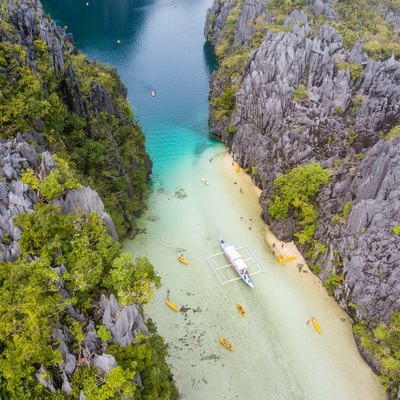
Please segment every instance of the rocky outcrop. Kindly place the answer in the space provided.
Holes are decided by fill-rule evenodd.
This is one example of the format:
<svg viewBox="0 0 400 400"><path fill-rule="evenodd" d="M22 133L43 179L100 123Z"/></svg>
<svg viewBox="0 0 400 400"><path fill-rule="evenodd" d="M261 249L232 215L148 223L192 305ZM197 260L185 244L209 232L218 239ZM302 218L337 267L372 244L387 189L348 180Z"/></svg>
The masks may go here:
<svg viewBox="0 0 400 400"><path fill-rule="evenodd" d="M124 347L132 343L133 339L138 333L139 330L148 335L148 329L144 323L143 318L136 305L122 307L113 295L108 299L103 295L100 301L100 305L103 312L102 322L112 334L111 343L117 343Z"/></svg>
<svg viewBox="0 0 400 400"><path fill-rule="evenodd" d="M152 163L145 149L143 132L134 120L127 103L127 91L115 70L79 55L74 45L73 38L46 16L39 0L10 0L2 3L0 18L5 23L0 26L0 42L4 42L21 45L21 55L15 54L14 60L6 68L0 67L0 74L4 74L13 86L17 86L21 67L27 65L36 75L42 79L37 97L43 97L43 101L48 101L51 95L56 95L55 103L62 102L63 108L57 105L54 114L58 113L60 108L67 113L60 121L49 122L39 118L32 118L32 136L36 130L42 133L49 151L66 150L73 159L82 176L88 178L86 182L99 192L107 205L111 203L120 234L126 235L134 230L135 215L143 209L143 199L145 182L138 182L138 174L145 180L152 171ZM97 163L95 167L87 164L88 154L95 151L101 153L103 161ZM119 195L108 201L106 197L115 190ZM7 137L14 135L13 128L9 127ZM12 174L12 170L5 166L5 174ZM107 84L98 77L107 75ZM46 124L58 125L50 129ZM48 60L49 65L43 66L44 60ZM96 169L97 174L93 173L92 169ZM52 76L45 79L46 74ZM78 140L76 134L79 129Z"/></svg>
<svg viewBox="0 0 400 400"><path fill-rule="evenodd" d="M326 272L340 272L345 278L335 293L343 308L348 309L347 303L357 304L355 312L358 318L368 321L378 320L387 323L394 309L400 309L400 241L398 236L394 234L393 229L400 222L400 139L385 142L381 140L367 152L364 159L345 177L341 177L341 167L328 187L323 188L318 201L325 206L320 208L320 223L316 236L321 242L329 244L327 253L318 256L318 262ZM347 218L340 222L332 225L332 210L336 210L338 201L352 201L352 208ZM335 259L335 249L337 254Z"/></svg>
<svg viewBox="0 0 400 400"><path fill-rule="evenodd" d="M62 206L62 210L65 215L71 212L75 214L78 212L84 212L87 217L91 211L95 211L103 221L107 228L108 234L118 241L118 236L113 222L110 216L105 212L103 203L97 192L88 187L83 187L78 189L74 189L68 192L64 198L60 199L60 202Z"/></svg>
<svg viewBox="0 0 400 400"><path fill-rule="evenodd" d="M255 30L254 26L256 18L261 18L268 23L272 22L272 18L266 11L267 0L245 0L243 3L238 20L233 41L235 47L239 47L243 45L248 45L250 42ZM208 13L206 18L205 35L212 43L215 46L219 45L224 36L223 28L225 27L227 18L233 7L237 4L237 0L228 0L223 2L214 2Z"/></svg>
<svg viewBox="0 0 400 400"><path fill-rule="evenodd" d="M324 280L332 272L343 276L343 282L334 293L342 307L353 313L348 307L349 302L356 304L356 315L372 326L378 321L387 322L394 309L400 309L400 273L398 261L400 252L398 236L393 233L393 227L399 224L399 178L398 174L400 149L397 138L386 142L381 137L400 122L400 65L393 57L385 61L374 61L362 52L362 42L357 42L351 52L343 50L341 35L326 24L320 27L318 35L313 35L304 11L294 11L286 19L287 32L274 33L267 30L262 44L250 54L241 77L234 78L239 87L235 100L236 106L231 117L223 123L211 117L211 130L220 136L234 158L243 168L252 171L252 180L263 190L260 199L263 217L277 236L285 241L296 240L294 233L300 229L294 218L273 222L268 212L268 203L274 193L273 180L293 167L316 161L331 171L331 182L322 190L316 202L319 208L318 227L313 239L327 248L326 254L319 254L306 246L299 246L311 264L318 263L323 269L320 277ZM262 17L268 23L270 17L257 0L245 0L230 52L249 42L249 21ZM216 47L221 42L226 21L234 2L216 0L207 16L206 35ZM335 18L330 1L314 1L314 9L331 19ZM211 77L212 99L223 93L224 84L215 72ZM353 202L350 214L344 218L343 209L346 202ZM334 215L341 216L341 223L331 222ZM227 128L234 125L235 131Z"/></svg>
<svg viewBox="0 0 400 400"><path fill-rule="evenodd" d="M6 261L15 261L21 253L17 242L21 237L21 230L14 225L13 219L23 212L32 213L35 205L40 201L40 192L31 188L21 180L21 175L27 168L31 168L43 177L55 168L56 164L50 153L46 151L41 153L36 151L37 142L29 143L19 134L16 139L0 142L0 263ZM106 352L108 344L99 338L94 321L83 314L76 307L69 305L65 309L71 321L79 322L84 327L84 338L78 345L66 326L58 322L58 327L53 334L53 340L58 343L58 349L62 356L63 361L60 365L63 392L71 393L73 389L68 377L72 375L80 364L87 366L93 365L101 369L106 374L118 365L114 357ZM112 335L112 339L108 343L117 343L124 347L132 344L139 331L149 334L143 318L136 305L122 306L112 294L109 298L102 294L96 317L97 324L102 322ZM98 194L90 188L84 187L78 189L74 189L52 202L62 206L63 214L83 212L87 215L92 211L97 212L107 227L110 235L118 240L112 220L104 210L104 206ZM54 269L58 276L56 285L63 298L63 302L69 302L73 296L64 288L65 284L63 276L67 270L62 264ZM37 380L47 388L50 392L55 393L56 389L53 379L42 365L35 373ZM142 386L141 375L137 374L135 378L135 385ZM32 135L24 135L31 139Z"/></svg>
<svg viewBox="0 0 400 400"><path fill-rule="evenodd" d="M21 237L21 230L15 226L13 221L16 216L24 212L31 213L35 205L39 200L39 194L37 190L33 190L21 180L21 175L27 168L31 168L38 174L42 171L49 172L56 167L55 163L50 153L46 151L38 154L34 145L27 142L19 134L16 139L0 142L0 262L9 261L15 261L20 253L18 241ZM61 204L64 213L82 211L87 214L91 211L97 212L107 227L109 234L118 240L113 221L104 210L104 205L98 194L89 188L84 187L66 193L65 197L58 198L55 204Z"/></svg>

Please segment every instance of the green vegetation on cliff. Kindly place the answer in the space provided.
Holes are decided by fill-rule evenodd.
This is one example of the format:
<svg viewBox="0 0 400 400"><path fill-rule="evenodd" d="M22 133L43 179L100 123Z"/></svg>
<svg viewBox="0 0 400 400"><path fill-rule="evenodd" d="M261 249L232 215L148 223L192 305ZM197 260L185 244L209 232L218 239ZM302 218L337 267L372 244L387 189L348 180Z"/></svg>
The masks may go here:
<svg viewBox="0 0 400 400"><path fill-rule="evenodd" d="M143 199L147 186L147 180L151 167L151 162L145 148L145 138L140 127L136 122L126 97L125 90L115 70L110 67L87 59L83 54L77 54L71 42L63 39L63 69L59 72L55 66L54 49L38 38L29 46L18 44L18 28L8 21L10 17L8 7L1 7L0 15L0 138L12 138L18 133L37 131L43 134L47 148L69 163L80 183L90 186L98 192L104 201L107 210L115 222L118 233L122 238L134 230L134 219L144 208Z"/></svg>
<svg viewBox="0 0 400 400"><path fill-rule="evenodd" d="M7 177L3 189L15 184L22 186L35 205L28 213L19 214L12 222L5 219L2 224L15 224L14 238L9 233L2 235L2 245L17 241L21 252L17 260L0 263L0 399L67 399L84 397L88 399L178 399L179 395L166 362L167 348L151 320L143 322L142 310L153 297L153 289L161 287L160 278L146 258L136 258L121 251L121 245L111 237L97 213L62 215L59 201L69 190L89 185L100 194L121 238L134 230L136 216L144 207L143 199L152 164L145 149L145 138L126 100L126 91L115 70L78 54L70 37L44 19L40 3L33 1L9 0L0 2L0 139L18 138L13 144L21 141L20 133L42 153L45 149L51 152L57 168L46 173L43 166L34 165L27 155L20 164L31 164L31 169L18 165L13 178ZM122 329L116 324L127 309L130 313ZM122 341L119 336L124 329L129 330ZM96 359L109 360L97 367ZM130 341L131 332L134 337L133 343L123 346ZM12 214L17 215L22 206Z"/></svg>
<svg viewBox="0 0 400 400"><path fill-rule="evenodd" d="M357 40L363 40L363 48L373 59L387 59L393 55L398 59L400 56L400 44L399 29L395 24L392 18L386 18L388 11L394 11L400 7L400 2L397 0L356 0L342 0L334 3L334 9L339 17L337 21L332 21L330 24L336 28L343 38L343 44L345 49L351 50Z"/></svg>
<svg viewBox="0 0 400 400"><path fill-rule="evenodd" d="M213 117L219 122L224 123L231 117L235 109L235 97L239 87L235 80L237 76L241 75L242 71L250 53L250 48L245 46L233 49L234 36L236 31L236 26L243 4L243 0L236 0L233 4L228 16L226 24L223 30L223 34L222 39L215 49L216 56L219 62L219 67L217 73L217 80L222 85L211 101L212 105L210 111ZM226 132L234 132L235 130L233 126L226 126ZM216 21L211 18L210 23L212 24Z"/></svg>
<svg viewBox="0 0 400 400"><path fill-rule="evenodd" d="M92 318L99 325L98 302L101 293L114 294L122 305L138 304L142 308L153 296L152 286L160 287L160 279L156 274L152 265L144 258L133 261L130 255L122 252L119 244L108 235L106 229L98 215L92 212L87 218L81 215L61 215L59 207L44 202L37 204L33 213L20 215L15 222L23 230L20 242L21 254L17 261L0 264L0 310L2 317L0 333L0 397L11 399L44 399L53 397L33 375L41 366L44 379L52 379L54 386L60 388L61 373L59 365L63 360L57 339L53 336L56 329L68 330L72 337L71 351L76 355L78 362L76 370L69 376L76 398L82 390L88 399L131 398L139 399L162 398L178 398L177 391L170 379L170 371L165 362L166 348L161 337L157 335L153 323L149 322L150 333L148 337L140 333L132 345L123 348L116 344L111 345L109 351L105 343L106 352L115 356L120 365L107 374L83 361L85 357L82 344L87 321ZM70 317L70 307L74 307L85 318L82 323ZM108 341L111 337L103 325L97 334ZM144 387L139 388L132 380L140 372ZM57 398L68 398L59 388ZM60 274L54 267L65 267L65 272Z"/></svg>
<svg viewBox="0 0 400 400"><path fill-rule="evenodd" d="M308 0L271 0L267 5L267 9L273 16L277 24L282 24L286 16L290 14L293 10L297 9L301 9L307 6Z"/></svg>
<svg viewBox="0 0 400 400"><path fill-rule="evenodd" d="M380 366L380 380L391 395L391 398L395 398L400 381L400 311L394 311L388 324L380 324L372 331L364 325L362 321L358 321L354 327L354 332L360 339L362 346L370 353L372 357Z"/></svg>
<svg viewBox="0 0 400 400"><path fill-rule="evenodd" d="M273 219L281 219L286 218L291 214L303 229L295 234L301 244L308 243L311 241L315 231L315 222L317 219L317 212L314 201L322 185L329 183L329 174L317 163L313 163L300 167L294 168L286 173L281 175L274 180L275 195L268 208L269 213Z"/></svg>

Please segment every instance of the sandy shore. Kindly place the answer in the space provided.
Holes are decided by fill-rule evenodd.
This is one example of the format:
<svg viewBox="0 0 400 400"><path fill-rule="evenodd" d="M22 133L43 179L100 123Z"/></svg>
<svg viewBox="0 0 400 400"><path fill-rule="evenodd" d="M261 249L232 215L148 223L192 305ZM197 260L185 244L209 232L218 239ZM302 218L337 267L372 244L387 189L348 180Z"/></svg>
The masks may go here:
<svg viewBox="0 0 400 400"><path fill-rule="evenodd" d="M293 241L289 242L285 242L278 240L276 236L270 231L266 224L265 239L267 244L271 250L271 253L276 257L278 261L280 257L284 258L293 257L297 257L293 260L284 262L284 266L299 271L298 264L302 264L301 272L311 272L305 260ZM262 191L253 183L249 174L247 174L241 169L238 174L238 179L240 176L240 181L246 182L247 186L251 188L258 199ZM227 169L236 168L238 165L233 159L229 153L226 153L223 159L223 164ZM310 278L315 282L314 278L321 283L319 279L315 275L311 274Z"/></svg>

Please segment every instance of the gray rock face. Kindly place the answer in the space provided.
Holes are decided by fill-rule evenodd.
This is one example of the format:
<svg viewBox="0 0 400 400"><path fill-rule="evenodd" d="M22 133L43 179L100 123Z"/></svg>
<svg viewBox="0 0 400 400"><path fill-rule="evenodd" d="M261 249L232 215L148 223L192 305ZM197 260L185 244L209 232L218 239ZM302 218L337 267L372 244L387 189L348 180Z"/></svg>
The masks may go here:
<svg viewBox="0 0 400 400"><path fill-rule="evenodd" d="M70 383L68 378L66 374L64 373L61 374L61 375L63 382L62 386L62 390L68 394L70 394L73 390Z"/></svg>
<svg viewBox="0 0 400 400"><path fill-rule="evenodd" d="M87 216L91 211L95 211L103 221L107 228L109 234L117 241L118 237L114 224L110 216L104 211L104 204L97 192L88 187L81 187L83 188L70 190L64 199L59 199L62 206L62 213L67 214L71 211L74 215L78 212L84 212Z"/></svg>
<svg viewBox="0 0 400 400"><path fill-rule="evenodd" d="M56 393L56 390L52 379L50 378L48 379L45 377L47 372L45 368L44 367L40 367L40 368L35 374L36 377L38 381L46 387L52 393Z"/></svg>
<svg viewBox="0 0 400 400"><path fill-rule="evenodd" d="M336 292L335 295L346 309L349 302L357 305L356 316L370 322L376 320L387 323L394 309L400 309L400 263L400 237L394 234L393 229L400 222L400 141L395 139L391 141L380 141L368 151L364 158L356 167L352 175L348 175L348 179L333 181L330 186L325 188L320 195L321 199L327 200L326 207L320 210L321 225L316 235L321 242L328 243L333 248L337 249L340 255L342 266L339 271L344 277L343 283ZM343 200L353 201L351 212L343 223L330 229L331 214L329 210L338 208L337 202L344 205ZM333 268L328 256L326 263L320 262L326 271Z"/></svg>
<svg viewBox="0 0 400 400"><path fill-rule="evenodd" d="M113 356L105 353L99 356L97 354L94 359L93 364L107 374L108 373L114 368L118 366L117 362Z"/></svg>
<svg viewBox="0 0 400 400"><path fill-rule="evenodd" d="M18 215L24 212L32 212L34 204L37 202L37 195L25 184L20 180L21 166L23 163L29 168L31 160L34 164L39 159L34 148L23 141L22 143L20 138L0 143L0 212L0 262L9 261L15 261L20 253L18 241L21 237L21 232L19 228L14 225L13 219Z"/></svg>
<svg viewBox="0 0 400 400"><path fill-rule="evenodd" d="M39 40L45 43L49 53L48 57L49 63L48 67L58 79L56 91L59 97L69 111L87 122L91 120L103 111L116 118L115 122L122 130L124 126L135 126L130 113L125 114L124 110L114 105L116 96L127 99L127 89L114 73L117 85L112 96L108 89L103 85L99 83L91 85L87 94L80 77L78 80L74 64L69 56L79 54L74 46L72 35L66 33L45 15L42 5L39 0L6 0L0 10L0 20L7 22L7 29L2 31L0 41L22 45L28 66L36 73L38 69L40 55L35 42ZM134 218L131 213L123 213L126 203L143 200L143 190L133 179L137 170L145 168L147 176L151 174L152 162L145 150L144 141L134 137L135 145L131 147L131 158L127 161L126 151L121 151L127 138L122 138L119 129L106 128L106 134L117 151L109 151L106 157L113 165L118 173L118 179L124 182L126 188L124 194L129 200L120 200L117 205L129 231L134 230ZM19 172L11 163L4 163L3 170L4 175L10 180L15 179ZM20 150L21 154L31 165L39 163L37 159L28 159L30 153L29 146L26 142ZM37 151L44 154L43 165L47 168L53 168L47 162L46 154L43 142L37 141ZM36 131L43 130L44 122L40 120L31 129L30 137L36 139ZM84 130L87 139L94 140L98 138L88 123ZM97 61L92 61L85 59L88 67L102 68ZM116 237L112 227L111 220L105 215L105 220L111 234ZM115 176L103 178L113 186ZM22 159L17 168L26 168L26 162ZM0 73L8 76L8 72L5 68L1 68ZM43 81L44 90L55 90L46 86L46 81ZM138 159L135 154L140 154Z"/></svg>
<svg viewBox="0 0 400 400"><path fill-rule="evenodd" d="M77 359L75 355L70 353L69 349L65 342L61 342L59 345L59 350L60 350L64 360L61 366L61 368L64 372L67 375L71 375L75 370L76 365L76 361Z"/></svg>
<svg viewBox="0 0 400 400"><path fill-rule="evenodd" d="M142 331L143 333L148 334L148 330L143 320L143 316L139 312L135 305L129 306L121 306L112 294L108 300L103 294L100 303L101 307L104 312L103 317L103 323L112 334L112 343L118 343L123 347L132 344L134 338L137 334L138 329Z"/></svg>
<svg viewBox="0 0 400 400"><path fill-rule="evenodd" d="M51 155L48 151L42 152L42 162L39 164L39 157L34 147L26 142L20 137L0 143L0 152L1 156L0 163L0 262L16 260L20 253L18 241L21 237L21 230L14 225L13 219L18 215L24 212L32 213L34 205L38 202L38 192L33 190L21 180L21 175L24 171L20 165L24 164L24 168L32 168L35 172L43 171L47 173L56 167ZM92 211L97 212L107 228L108 232L114 239L119 240L112 218L104 211L104 205L96 191L86 187L69 191L64 199L59 199L65 213L83 211L87 215Z"/></svg>
<svg viewBox="0 0 400 400"><path fill-rule="evenodd" d="M267 32L261 45L250 54L241 77L234 79L240 87L236 97L236 108L232 117L223 123L211 118L211 130L220 136L234 158L242 167L258 171L251 176L253 180L262 190L260 200L263 210L262 215L274 233L281 239L291 241L299 227L293 218L273 222L268 212L268 201L274 194L273 179L294 167L316 161L332 171L331 183L324 188L317 199L319 209L318 224L314 239L327 247L326 254L315 253L309 264L317 263L324 269L320 276L324 280L329 273L337 273L344 276L343 283L334 294L343 308L348 309L349 302L357 305L356 315L372 326L377 321L387 322L394 309L399 309L400 287L400 238L393 233L393 227L400 224L399 164L400 148L397 139L385 142L378 136L379 131L387 132L400 122L400 64L392 58L385 61L374 61L362 53L362 42L357 42L351 51L344 51L341 38L336 30L326 25L322 26L317 37L311 37L306 15L301 11L295 11L284 21L291 31L278 33ZM261 18L268 22L268 14L256 1L246 0L237 23L236 33L230 51L248 42L251 34L250 20ZM206 36L215 47L221 42L226 21L234 2L229 1L215 0L209 12L205 30ZM313 1L314 10L331 19L335 19L331 1ZM343 223L332 223L332 215L342 215L344 204L353 201L353 208ZM214 73L211 78L212 98L222 93L224 85ZM225 132L227 125L234 125L237 130L234 134ZM299 246L305 256L308 248Z"/></svg>

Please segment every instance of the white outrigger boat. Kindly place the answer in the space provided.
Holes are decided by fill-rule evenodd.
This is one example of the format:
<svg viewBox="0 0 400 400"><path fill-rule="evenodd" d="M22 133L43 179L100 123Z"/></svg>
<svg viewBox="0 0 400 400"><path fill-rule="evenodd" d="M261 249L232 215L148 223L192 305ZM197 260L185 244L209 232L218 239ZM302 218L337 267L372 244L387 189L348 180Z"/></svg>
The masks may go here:
<svg viewBox="0 0 400 400"><path fill-rule="evenodd" d="M219 236L220 243L224 253L229 260L232 266L241 279L249 286L254 289L254 286L249 273L248 274L247 266L242 257L234 247L233 245L229 245Z"/></svg>

